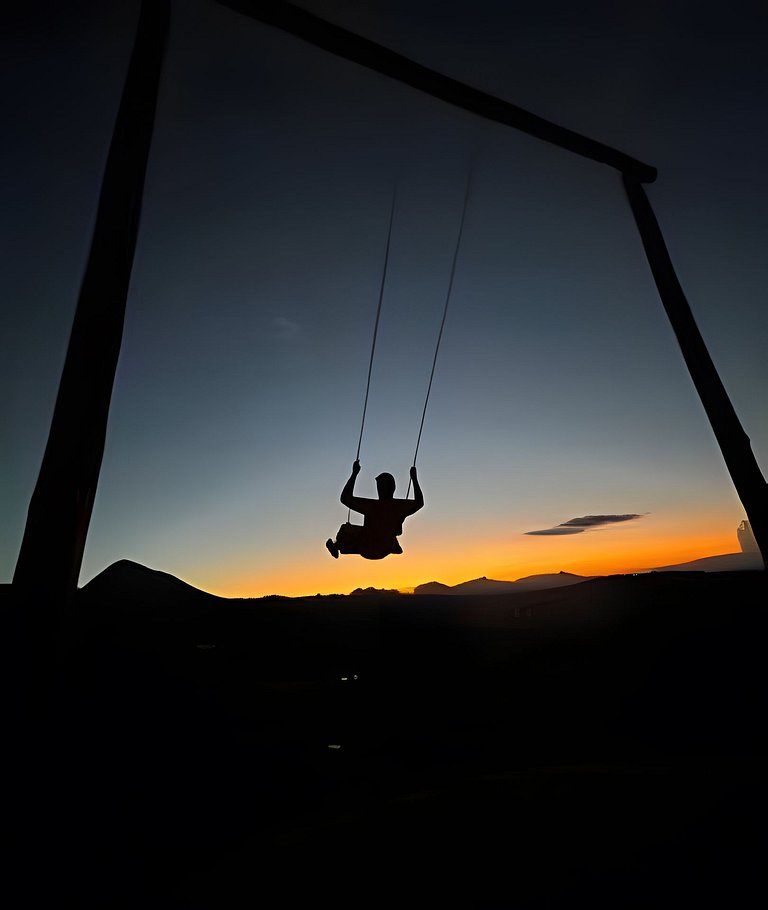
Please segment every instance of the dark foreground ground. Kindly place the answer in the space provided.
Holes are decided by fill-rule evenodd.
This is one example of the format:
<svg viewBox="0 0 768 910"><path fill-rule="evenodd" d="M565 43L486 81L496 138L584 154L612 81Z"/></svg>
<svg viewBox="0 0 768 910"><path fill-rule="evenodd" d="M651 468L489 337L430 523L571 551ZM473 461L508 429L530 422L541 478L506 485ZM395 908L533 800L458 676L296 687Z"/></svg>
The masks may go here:
<svg viewBox="0 0 768 910"><path fill-rule="evenodd" d="M498 597L381 597L232 601L161 589L83 590L67 623L68 648L56 684L54 725L41 721L16 794L28 859L21 868L26 898L94 907L411 907L754 907L765 903L767 599L763 573L687 574L600 579L564 589Z"/></svg>

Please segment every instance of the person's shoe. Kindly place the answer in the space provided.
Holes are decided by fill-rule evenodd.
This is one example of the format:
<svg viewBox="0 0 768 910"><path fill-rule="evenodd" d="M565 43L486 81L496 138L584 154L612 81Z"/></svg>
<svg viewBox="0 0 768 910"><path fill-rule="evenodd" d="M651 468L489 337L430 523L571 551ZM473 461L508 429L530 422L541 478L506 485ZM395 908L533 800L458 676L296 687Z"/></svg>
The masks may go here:
<svg viewBox="0 0 768 910"><path fill-rule="evenodd" d="M339 551L338 547L330 537L326 542L326 547L332 556L337 560L339 556Z"/></svg>

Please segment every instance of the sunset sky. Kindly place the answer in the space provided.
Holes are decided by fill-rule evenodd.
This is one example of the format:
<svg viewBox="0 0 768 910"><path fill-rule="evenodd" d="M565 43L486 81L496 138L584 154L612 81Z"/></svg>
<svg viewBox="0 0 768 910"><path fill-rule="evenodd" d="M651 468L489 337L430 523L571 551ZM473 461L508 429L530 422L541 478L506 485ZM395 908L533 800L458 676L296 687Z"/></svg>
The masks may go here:
<svg viewBox="0 0 768 910"><path fill-rule="evenodd" d="M483 575L501 580L561 570L587 575L629 571L735 551L742 510L662 309L617 172L465 113L244 18L210 0L176 0L103 468L80 583L125 557L227 596L345 592L359 586L408 588L433 579L452 584ZM417 0L302 0L301 5L425 64L632 154L660 170L649 193L695 316L765 474L768 467L768 215L768 54L768 7L763 3L611 2L421 2ZM0 325L1 444L0 581L10 581L44 447L94 218L96 199L139 7L133 0L83 1L21 11L2 37L4 84L2 321ZM393 242L356 493L373 497L375 474L392 471L404 496L444 300L469 161L477 160L455 284L418 461L427 508L406 522L402 555L378 562L330 557L323 544L347 517L338 497L355 455L393 184L399 183ZM638 515L567 534L530 535L585 515Z"/></svg>

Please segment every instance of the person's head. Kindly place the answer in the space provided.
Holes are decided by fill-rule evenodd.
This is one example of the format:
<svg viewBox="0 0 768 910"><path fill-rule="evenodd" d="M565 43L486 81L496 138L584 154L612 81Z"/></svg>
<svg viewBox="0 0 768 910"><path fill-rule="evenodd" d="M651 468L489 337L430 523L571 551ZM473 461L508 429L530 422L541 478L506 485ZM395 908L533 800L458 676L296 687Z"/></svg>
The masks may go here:
<svg viewBox="0 0 768 910"><path fill-rule="evenodd" d="M382 473L375 478L376 482L379 499L393 499L396 486L394 477L388 473Z"/></svg>

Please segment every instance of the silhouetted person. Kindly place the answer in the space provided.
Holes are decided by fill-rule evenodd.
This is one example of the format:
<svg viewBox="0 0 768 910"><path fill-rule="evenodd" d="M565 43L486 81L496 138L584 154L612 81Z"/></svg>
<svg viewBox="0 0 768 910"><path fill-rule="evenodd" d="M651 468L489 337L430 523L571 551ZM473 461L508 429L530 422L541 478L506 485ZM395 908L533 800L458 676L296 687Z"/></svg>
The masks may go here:
<svg viewBox="0 0 768 910"><path fill-rule="evenodd" d="M386 472L375 477L379 499L360 498L354 495L355 480L360 471L360 463L356 460L353 465L351 474L342 491L340 498L343 505L364 515L364 526L359 526L346 522L340 528L335 542L331 539L327 540L326 547L335 559L341 554L357 554L369 559L381 559L391 554L403 553L397 538L403 532L403 520L423 507L424 499L418 480L415 466L409 469L414 491L414 499L394 499L396 483L393 476Z"/></svg>

